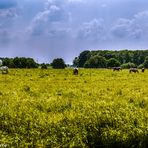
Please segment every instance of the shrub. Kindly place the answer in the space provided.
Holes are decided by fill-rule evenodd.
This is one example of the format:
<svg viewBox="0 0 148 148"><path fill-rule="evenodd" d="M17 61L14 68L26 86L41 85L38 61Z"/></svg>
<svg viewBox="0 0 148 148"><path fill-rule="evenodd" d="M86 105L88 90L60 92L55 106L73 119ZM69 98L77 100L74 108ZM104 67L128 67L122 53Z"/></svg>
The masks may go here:
<svg viewBox="0 0 148 148"><path fill-rule="evenodd" d="M44 63L42 64L41 65L41 69L47 69L47 65Z"/></svg>
<svg viewBox="0 0 148 148"><path fill-rule="evenodd" d="M121 64L117 59L113 58L112 58L108 60L107 65L109 67L117 67L121 65Z"/></svg>
<svg viewBox="0 0 148 148"><path fill-rule="evenodd" d="M101 56L95 55L96 56L92 56L89 60L85 62L84 67L87 68L106 68L106 66L107 62L105 58Z"/></svg>
<svg viewBox="0 0 148 148"><path fill-rule="evenodd" d="M136 64L129 62L127 63L121 65L121 66L123 69L136 68L137 67Z"/></svg>
<svg viewBox="0 0 148 148"><path fill-rule="evenodd" d="M67 66L66 65L63 59L61 58L57 58L56 60L55 58L51 64L51 66L55 69L63 69Z"/></svg>
<svg viewBox="0 0 148 148"><path fill-rule="evenodd" d="M144 65L142 64L141 63L138 67L139 69L144 68Z"/></svg>

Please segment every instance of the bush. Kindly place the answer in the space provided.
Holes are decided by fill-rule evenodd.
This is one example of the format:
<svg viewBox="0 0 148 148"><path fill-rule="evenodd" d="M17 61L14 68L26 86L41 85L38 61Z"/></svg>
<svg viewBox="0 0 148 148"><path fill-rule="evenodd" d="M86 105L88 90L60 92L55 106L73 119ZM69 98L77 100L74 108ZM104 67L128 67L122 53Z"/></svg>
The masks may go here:
<svg viewBox="0 0 148 148"><path fill-rule="evenodd" d="M55 58L51 64L51 66L55 69L63 69L67 66L66 65L63 59L61 58L57 58L56 60Z"/></svg>
<svg viewBox="0 0 148 148"><path fill-rule="evenodd" d="M41 69L47 69L47 65L44 63L42 64L41 65Z"/></svg>
<svg viewBox="0 0 148 148"><path fill-rule="evenodd" d="M145 65L141 64L137 67L140 69L144 68L144 66Z"/></svg>
<svg viewBox="0 0 148 148"><path fill-rule="evenodd" d="M148 68L148 60L145 60L143 64L145 68Z"/></svg>
<svg viewBox="0 0 148 148"><path fill-rule="evenodd" d="M85 62L84 67L87 68L106 68L106 65L107 63L105 58L101 56L95 55L96 56L92 56L89 60Z"/></svg>
<svg viewBox="0 0 148 148"><path fill-rule="evenodd" d="M136 64L129 62L127 63L121 65L121 66L123 69L136 68L137 67Z"/></svg>
<svg viewBox="0 0 148 148"><path fill-rule="evenodd" d="M121 65L121 64L117 59L113 58L112 58L108 60L107 65L109 67L117 67Z"/></svg>

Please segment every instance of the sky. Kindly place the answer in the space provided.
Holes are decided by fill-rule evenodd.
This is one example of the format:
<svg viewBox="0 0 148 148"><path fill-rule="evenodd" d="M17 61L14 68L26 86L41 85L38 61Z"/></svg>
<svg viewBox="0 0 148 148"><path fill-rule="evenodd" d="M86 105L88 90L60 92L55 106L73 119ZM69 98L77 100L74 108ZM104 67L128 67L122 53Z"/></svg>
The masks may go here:
<svg viewBox="0 0 148 148"><path fill-rule="evenodd" d="M81 52L85 50L97 50L106 49L111 50L132 49L148 49L148 0L0 0L0 57L30 57L34 58L36 62L43 63L41 62L50 63L55 58L63 58L66 63L72 63L73 59Z"/></svg>

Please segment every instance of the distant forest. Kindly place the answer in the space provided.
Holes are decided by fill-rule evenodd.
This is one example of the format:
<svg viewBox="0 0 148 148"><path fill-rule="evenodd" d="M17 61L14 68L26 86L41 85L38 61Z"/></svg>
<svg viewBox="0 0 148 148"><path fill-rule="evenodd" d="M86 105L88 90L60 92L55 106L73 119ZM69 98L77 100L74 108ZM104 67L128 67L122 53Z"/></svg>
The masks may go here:
<svg viewBox="0 0 148 148"><path fill-rule="evenodd" d="M39 67L43 69L48 69L46 68L51 67L57 69L63 69L67 66L62 58L58 58L54 59L52 63L48 64L47 62L46 64L44 63L38 64L40 63L34 62L36 61L32 58L21 57L9 58L5 57L7 58L0 58L0 66L6 66L10 68L37 68Z"/></svg>
<svg viewBox="0 0 148 148"><path fill-rule="evenodd" d="M86 50L82 52L81 52L77 58L76 56L74 60L73 61L73 65L74 67L91 68L108 68L115 67L130 68L134 67L139 68L148 68L148 50L121 50L117 51L109 50L104 50L92 51ZM0 58L1 61L2 59L2 65L7 66L10 68L36 68L40 67L46 69L50 66L51 68L51 66L54 68L64 68L67 66L62 58L53 59L53 62L48 64L42 63L43 64L36 63L34 59L32 58L20 57L17 57L13 58Z"/></svg>
<svg viewBox="0 0 148 148"><path fill-rule="evenodd" d="M148 50L121 50L117 51L109 50L104 50L92 51L86 50L82 52L81 52L77 58L76 56L74 60L73 61L73 65L77 67L90 68L105 68L116 67L120 66L123 68L132 68L130 67L144 68L142 67L148 68Z"/></svg>
<svg viewBox="0 0 148 148"><path fill-rule="evenodd" d="M2 59L2 65L7 66L10 68L37 68L38 67L38 63L35 62L33 58L20 57L16 57L14 58L0 58L1 61Z"/></svg>

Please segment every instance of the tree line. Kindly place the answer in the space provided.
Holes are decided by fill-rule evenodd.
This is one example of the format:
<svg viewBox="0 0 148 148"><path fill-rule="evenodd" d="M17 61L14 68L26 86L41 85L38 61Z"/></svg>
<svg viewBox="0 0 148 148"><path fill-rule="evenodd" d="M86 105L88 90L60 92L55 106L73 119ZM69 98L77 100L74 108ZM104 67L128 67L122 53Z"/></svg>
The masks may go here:
<svg viewBox="0 0 148 148"><path fill-rule="evenodd" d="M118 51L108 50L104 50L92 51L86 50L82 52L81 52L77 58L76 56L74 60L73 61L73 65L77 67L92 68L103 68L116 67L120 66L123 68L129 68L134 67L143 68L148 68L148 50L122 50Z"/></svg>
<svg viewBox="0 0 148 148"><path fill-rule="evenodd" d="M73 61L73 65L74 67L93 68L104 68L117 67L121 66L123 68L130 68L134 67L143 68L148 68L148 50L122 50L118 51L108 50L100 50L96 51L84 50L86 51L81 52L78 57L75 57ZM43 63L41 64L37 63L33 58L20 57L16 57L14 58L0 58L1 59L4 66L8 66L10 68L36 68L40 67L43 69L47 69L49 66L53 68L60 69L67 67L64 60L61 58L59 58L53 59L52 63L48 64Z"/></svg>
<svg viewBox="0 0 148 148"><path fill-rule="evenodd" d="M66 65L63 59L61 58L57 58L52 61L52 63L48 64L43 63L41 64L40 64L36 62L35 61L33 58L20 57L16 57L14 58L0 58L1 62L2 60L2 65L5 66L9 67L10 68L36 68L41 67L42 69L46 69L50 66L54 68L61 69L65 68L66 66Z"/></svg>
<svg viewBox="0 0 148 148"><path fill-rule="evenodd" d="M38 63L35 62L33 58L20 57L17 57L13 58L0 58L1 62L2 60L2 65L4 66L8 66L10 68L37 68L38 67Z"/></svg>

